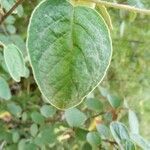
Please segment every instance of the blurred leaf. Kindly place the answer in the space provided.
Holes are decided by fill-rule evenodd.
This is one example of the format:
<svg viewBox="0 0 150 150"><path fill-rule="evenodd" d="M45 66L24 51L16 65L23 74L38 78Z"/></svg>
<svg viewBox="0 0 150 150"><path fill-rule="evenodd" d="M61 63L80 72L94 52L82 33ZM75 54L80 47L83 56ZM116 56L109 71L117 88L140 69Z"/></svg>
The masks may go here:
<svg viewBox="0 0 150 150"><path fill-rule="evenodd" d="M15 26L11 25L7 25L6 28L10 34L12 34L16 33L16 29Z"/></svg>
<svg viewBox="0 0 150 150"><path fill-rule="evenodd" d="M111 18L108 12L106 7L103 5L99 4L98 6L97 4L96 10L101 14L104 19L110 30L113 30L113 27Z"/></svg>
<svg viewBox="0 0 150 150"><path fill-rule="evenodd" d="M129 134L127 129L125 125L121 123L116 121L117 122L112 122L110 125L110 129L113 136L115 140L119 145L121 149L122 150L124 149L122 145L121 146L121 142L126 140L130 140Z"/></svg>
<svg viewBox="0 0 150 150"><path fill-rule="evenodd" d="M138 134L139 134L139 122L137 117L135 113L136 112L134 112L131 110L128 111L129 124L131 133Z"/></svg>
<svg viewBox="0 0 150 150"><path fill-rule="evenodd" d="M22 50L21 51L25 57L26 53L26 47L24 42L22 38L21 37L21 36L15 34L7 36L7 35L0 34L0 40L4 45L8 45L13 43L15 45L20 49L18 50Z"/></svg>
<svg viewBox="0 0 150 150"><path fill-rule="evenodd" d="M132 6L140 8L144 8L144 6L141 0L127 0L128 4Z"/></svg>
<svg viewBox="0 0 150 150"><path fill-rule="evenodd" d="M98 133L96 132L90 132L88 133L86 138L89 143L93 146L99 146L101 143L101 139Z"/></svg>
<svg viewBox="0 0 150 150"><path fill-rule="evenodd" d="M101 101L95 98L88 98L87 100L86 98L85 104L86 102L87 107L92 110L95 111L99 112L102 111L103 107L103 105Z"/></svg>
<svg viewBox="0 0 150 150"><path fill-rule="evenodd" d="M37 148L35 144L33 143L28 142L28 140L24 139L23 139L19 141L18 146L18 150L37 150Z"/></svg>
<svg viewBox="0 0 150 150"><path fill-rule="evenodd" d="M0 98L7 100L9 100L11 98L11 94L8 83L4 80L6 79L3 79L1 76L0 79Z"/></svg>
<svg viewBox="0 0 150 150"><path fill-rule="evenodd" d="M16 131L15 130L12 134L12 139L14 143L17 143L20 137L19 133Z"/></svg>
<svg viewBox="0 0 150 150"><path fill-rule="evenodd" d="M107 97L107 96L109 93L109 91L105 88L101 86L100 86L97 88L101 91L100 92L103 97Z"/></svg>
<svg viewBox="0 0 150 150"><path fill-rule="evenodd" d="M38 132L38 128L37 124L32 124L30 128L30 132L33 137L35 137Z"/></svg>
<svg viewBox="0 0 150 150"><path fill-rule="evenodd" d="M8 46L4 47L4 58L9 72L11 76L16 82L20 82L20 78L23 77L27 76L26 75L26 68L23 56L21 52L14 44L9 44L11 45L6 45Z"/></svg>
<svg viewBox="0 0 150 150"><path fill-rule="evenodd" d="M113 108L119 108L117 107L121 106L122 102L122 99L120 97L113 95L109 95L111 94L107 95L107 98L109 102Z"/></svg>
<svg viewBox="0 0 150 150"><path fill-rule="evenodd" d="M34 141L36 145L42 146L48 144L52 144L56 139L55 135L54 134L53 128L52 127L48 127L48 128L43 129L38 135L35 139Z"/></svg>
<svg viewBox="0 0 150 150"><path fill-rule="evenodd" d="M110 130L106 125L102 124L98 124L96 127L98 132L99 133L101 138L105 139L109 139L110 137Z"/></svg>
<svg viewBox="0 0 150 150"><path fill-rule="evenodd" d="M133 141L144 150L150 150L150 142L149 142L139 135L137 134L131 134L130 136Z"/></svg>
<svg viewBox="0 0 150 150"><path fill-rule="evenodd" d="M88 132L87 130L79 128L76 128L75 131L76 138L81 141L85 141L86 140L86 136Z"/></svg>
<svg viewBox="0 0 150 150"><path fill-rule="evenodd" d="M8 103L7 106L9 112L11 112L14 116L18 117L22 116L21 115L22 110L20 106L12 102L13 103Z"/></svg>
<svg viewBox="0 0 150 150"><path fill-rule="evenodd" d="M123 37L124 36L125 28L126 24L125 21L122 21L120 25L120 37Z"/></svg>
<svg viewBox="0 0 150 150"><path fill-rule="evenodd" d="M79 127L84 124L85 120L87 119L86 115L76 108L70 108L72 109L67 109L65 112L65 116L66 120L69 125L69 126L74 127Z"/></svg>
<svg viewBox="0 0 150 150"><path fill-rule="evenodd" d="M81 150L92 150L92 148L90 144L88 143L84 143L84 145L83 145Z"/></svg>
<svg viewBox="0 0 150 150"><path fill-rule="evenodd" d="M125 150L136 150L134 143L129 140L126 140L125 145Z"/></svg>
<svg viewBox="0 0 150 150"><path fill-rule="evenodd" d="M24 121L26 121L28 117L26 112L23 112L22 115L22 121L26 122Z"/></svg>
<svg viewBox="0 0 150 150"><path fill-rule="evenodd" d="M38 124L43 124L44 122L44 117L38 112L32 112L31 117L33 121L34 122Z"/></svg>
<svg viewBox="0 0 150 150"><path fill-rule="evenodd" d="M40 109L41 114L45 117L48 118L48 117L52 117L56 112L56 110L53 106L49 105L43 105Z"/></svg>

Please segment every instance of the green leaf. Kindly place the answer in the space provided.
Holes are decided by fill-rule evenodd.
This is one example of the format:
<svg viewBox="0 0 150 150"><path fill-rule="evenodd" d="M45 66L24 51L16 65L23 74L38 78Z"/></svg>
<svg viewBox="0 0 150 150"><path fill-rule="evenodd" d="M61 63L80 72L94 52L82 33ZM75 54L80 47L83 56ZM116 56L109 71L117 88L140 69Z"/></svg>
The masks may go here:
<svg viewBox="0 0 150 150"><path fill-rule="evenodd" d="M83 145L81 150L92 150L92 146L88 143L87 142L83 144L85 145Z"/></svg>
<svg viewBox="0 0 150 150"><path fill-rule="evenodd" d="M43 124L44 122L44 117L38 112L32 112L31 117L33 121L34 122L38 124Z"/></svg>
<svg viewBox="0 0 150 150"><path fill-rule="evenodd" d="M56 113L56 109L52 106L48 105L45 105L41 107L40 111L43 116L47 118L50 117L51 117Z"/></svg>
<svg viewBox="0 0 150 150"><path fill-rule="evenodd" d="M12 138L12 139L14 143L17 143L20 137L19 133L16 131L14 133L13 131Z"/></svg>
<svg viewBox="0 0 150 150"><path fill-rule="evenodd" d="M86 104L88 108L94 111L98 111L99 112L103 110L103 105L101 101L97 99L93 98L90 98L86 99Z"/></svg>
<svg viewBox="0 0 150 150"><path fill-rule="evenodd" d="M136 150L134 143L129 140L128 139L125 143L125 150Z"/></svg>
<svg viewBox="0 0 150 150"><path fill-rule="evenodd" d="M11 103L7 104L8 111L12 113L14 116L19 117L21 116L22 108L18 105L14 103Z"/></svg>
<svg viewBox="0 0 150 150"><path fill-rule="evenodd" d="M129 123L131 133L139 134L139 122L137 117L135 113L136 112L134 112L131 110L130 109L128 113Z"/></svg>
<svg viewBox="0 0 150 150"><path fill-rule="evenodd" d="M90 132L88 133L86 138L89 143L93 146L99 146L101 143L101 139L98 133L96 132Z"/></svg>
<svg viewBox="0 0 150 150"><path fill-rule="evenodd" d="M20 50L13 44L10 44L4 47L4 56L5 62L7 66L9 72L11 76L16 82L20 82L20 78L23 77L27 76L26 75L26 69L24 59L22 54Z"/></svg>
<svg viewBox="0 0 150 150"><path fill-rule="evenodd" d="M53 130L53 128L52 127L48 127L48 128L43 129L38 135L35 139L34 141L36 145L42 146L46 144L51 144L56 140L55 137Z"/></svg>
<svg viewBox="0 0 150 150"><path fill-rule="evenodd" d="M129 140L130 139L128 131L125 125L121 123L116 121L117 122L112 122L110 125L110 129L113 136L115 140L119 145L121 150L123 150L124 149L122 145L121 144L122 141Z"/></svg>
<svg viewBox="0 0 150 150"><path fill-rule="evenodd" d="M96 127L98 132L103 139L109 139L110 137L110 130L106 125L102 124L98 124Z"/></svg>
<svg viewBox="0 0 150 150"><path fill-rule="evenodd" d="M1 76L0 79L0 98L7 100L9 100L11 98L11 94L8 83L4 80L6 79L3 79Z"/></svg>
<svg viewBox="0 0 150 150"><path fill-rule="evenodd" d="M39 4L34 11L31 17L29 26L28 31L27 46L33 73L40 90L47 100L53 105L58 108L64 109L72 107L79 104L85 97L88 94L94 89L95 89L103 78L109 65L111 57L112 50L111 41L108 28L103 19L96 11L92 9L87 7L79 6L74 7L68 2L64 0L46 0Z"/></svg>
<svg viewBox="0 0 150 150"><path fill-rule="evenodd" d="M89 131L81 128L77 128L75 129L76 137L79 141L85 141L86 140L86 136L88 132Z"/></svg>
<svg viewBox="0 0 150 150"><path fill-rule="evenodd" d="M110 15L109 14L106 7L104 5L98 4L97 5L96 10L100 13L105 20L110 30L113 30L113 27Z"/></svg>
<svg viewBox="0 0 150 150"><path fill-rule="evenodd" d="M144 5L141 0L127 0L128 4L132 6L140 8L144 8Z"/></svg>
<svg viewBox="0 0 150 150"><path fill-rule="evenodd" d="M38 127L37 124L32 124L30 128L30 132L33 137L35 137L38 131Z"/></svg>
<svg viewBox="0 0 150 150"><path fill-rule="evenodd" d="M84 124L84 123L87 118L84 113L83 113L76 108L70 108L72 109L67 109L65 112L65 117L67 121L68 124L72 127L78 127Z"/></svg>
<svg viewBox="0 0 150 150"><path fill-rule="evenodd" d="M130 136L133 141L144 150L150 150L150 142L149 142L139 135L137 134L131 134Z"/></svg>
<svg viewBox="0 0 150 150"><path fill-rule="evenodd" d="M122 99L120 97L113 95L108 94L107 97L107 98L109 102L113 108L117 108L121 105L122 101Z"/></svg>

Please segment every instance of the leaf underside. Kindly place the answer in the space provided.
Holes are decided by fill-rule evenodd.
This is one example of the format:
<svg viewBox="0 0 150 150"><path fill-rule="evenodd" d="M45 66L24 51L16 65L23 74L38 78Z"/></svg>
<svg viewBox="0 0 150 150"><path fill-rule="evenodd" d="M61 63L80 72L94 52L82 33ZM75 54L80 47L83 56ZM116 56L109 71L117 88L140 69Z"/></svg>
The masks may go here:
<svg viewBox="0 0 150 150"><path fill-rule="evenodd" d="M111 45L111 41L108 29L101 16L94 10L90 8L82 6L78 6L74 7L68 2L64 0L48 0L39 4L32 14L28 30L28 37L27 41L28 51L33 72L34 76L39 87L42 93L49 102L57 108L64 109L75 106L81 102L87 94L91 92L98 84L102 79L109 65L112 50Z"/></svg>

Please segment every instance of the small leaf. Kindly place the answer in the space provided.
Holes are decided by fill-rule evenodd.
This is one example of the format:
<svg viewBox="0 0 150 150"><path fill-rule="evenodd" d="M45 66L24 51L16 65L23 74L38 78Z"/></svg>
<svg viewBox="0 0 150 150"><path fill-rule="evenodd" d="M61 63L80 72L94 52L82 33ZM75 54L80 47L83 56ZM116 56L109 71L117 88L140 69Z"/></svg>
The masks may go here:
<svg viewBox="0 0 150 150"><path fill-rule="evenodd" d="M55 137L54 132L52 127L47 127L43 129L38 135L35 139L34 141L36 145L42 146L47 144L51 144L56 140Z"/></svg>
<svg viewBox="0 0 150 150"><path fill-rule="evenodd" d="M101 137L104 139L109 139L110 137L110 130L106 125L102 124L98 124L96 127L99 134L100 134L100 138Z"/></svg>
<svg viewBox="0 0 150 150"><path fill-rule="evenodd" d="M125 145L125 150L136 150L134 143L129 140L126 140Z"/></svg>
<svg viewBox="0 0 150 150"><path fill-rule="evenodd" d="M128 4L135 7L140 8L144 8L144 5L141 0L127 0Z"/></svg>
<svg viewBox="0 0 150 150"><path fill-rule="evenodd" d="M19 133L16 131L14 133L13 131L12 138L12 139L14 143L17 143L20 137Z"/></svg>
<svg viewBox="0 0 150 150"><path fill-rule="evenodd" d="M125 21L122 21L121 25L120 23L120 37L123 37L125 31L125 27L126 25Z"/></svg>
<svg viewBox="0 0 150 150"><path fill-rule="evenodd" d="M83 144L85 145L83 145L81 150L92 150L92 146L87 142L85 143Z"/></svg>
<svg viewBox="0 0 150 150"><path fill-rule="evenodd" d="M43 124L44 122L44 117L38 112L33 112L31 115L31 117L33 121L34 122L38 124Z"/></svg>
<svg viewBox="0 0 150 150"><path fill-rule="evenodd" d="M139 122L137 117L135 113L136 112L134 112L131 110L129 110L128 115L129 120L129 124L131 132L132 133L139 134Z"/></svg>
<svg viewBox="0 0 150 150"><path fill-rule="evenodd" d="M52 106L48 105L45 105L41 107L40 111L43 116L47 118L50 117L51 117L56 113L56 109Z"/></svg>
<svg viewBox="0 0 150 150"><path fill-rule="evenodd" d="M7 100L9 100L11 98L11 94L10 89L8 83L5 81L6 80L1 77L0 78L0 98Z"/></svg>
<svg viewBox="0 0 150 150"><path fill-rule="evenodd" d="M86 136L88 132L87 130L79 128L77 128L75 129L76 137L79 141L85 141L86 140Z"/></svg>
<svg viewBox="0 0 150 150"><path fill-rule="evenodd" d="M150 150L150 142L149 142L139 135L137 134L131 134L130 136L133 141L144 150Z"/></svg>
<svg viewBox="0 0 150 150"><path fill-rule="evenodd" d="M109 95L111 94L107 95L107 98L109 102L113 108L117 108L121 105L122 101L123 100L119 97L114 95Z"/></svg>
<svg viewBox="0 0 150 150"><path fill-rule="evenodd" d="M93 146L99 146L101 143L101 139L98 133L96 132L90 132L88 133L86 138L89 143Z"/></svg>
<svg viewBox="0 0 150 150"><path fill-rule="evenodd" d="M11 103L7 104L8 111L12 113L14 116L19 117L21 116L22 108L18 105L14 103Z"/></svg>
<svg viewBox="0 0 150 150"><path fill-rule="evenodd" d="M107 96L109 93L109 91L105 88L101 86L98 87L98 88L100 92L103 97L107 97Z"/></svg>
<svg viewBox="0 0 150 150"><path fill-rule="evenodd" d="M32 124L30 128L30 132L33 137L35 137L38 131L38 127L37 124Z"/></svg>
<svg viewBox="0 0 150 150"><path fill-rule="evenodd" d="M113 136L115 140L119 145L121 150L123 150L124 149L122 145L121 144L122 141L129 140L130 139L128 131L125 125L121 123L116 121L117 122L112 122L110 125L110 129Z"/></svg>
<svg viewBox="0 0 150 150"><path fill-rule="evenodd" d="M47 100L53 105L58 108L63 109L67 109L74 106L79 104L93 89L95 89L103 78L108 67L111 59L112 48L109 30L106 24L101 16L94 10L88 7L78 6L73 6L65 0L47 0L41 2L35 9L31 17L29 26L28 31L27 43L29 58L33 71L34 76L41 92Z"/></svg>
<svg viewBox="0 0 150 150"><path fill-rule="evenodd" d="M20 82L20 78L23 77L25 77L26 73L26 69L24 59L22 54L20 50L13 44L10 44L4 47L4 56L5 62L7 66L9 72L11 76L16 82Z"/></svg>
<svg viewBox="0 0 150 150"><path fill-rule="evenodd" d="M100 5L97 5L96 9L102 16L106 22L110 30L113 30L113 27L111 18L108 12L106 7L104 5L98 4Z"/></svg>
<svg viewBox="0 0 150 150"><path fill-rule="evenodd" d="M88 108L94 111L98 111L98 112L102 111L103 107L103 105L101 101L97 99L93 98L89 98L87 99L86 100L86 104Z"/></svg>
<svg viewBox="0 0 150 150"><path fill-rule="evenodd" d="M84 123L87 118L84 113L83 113L76 108L70 108L72 109L67 109L65 112L65 117L67 121L68 124L72 127L78 127L84 124Z"/></svg>

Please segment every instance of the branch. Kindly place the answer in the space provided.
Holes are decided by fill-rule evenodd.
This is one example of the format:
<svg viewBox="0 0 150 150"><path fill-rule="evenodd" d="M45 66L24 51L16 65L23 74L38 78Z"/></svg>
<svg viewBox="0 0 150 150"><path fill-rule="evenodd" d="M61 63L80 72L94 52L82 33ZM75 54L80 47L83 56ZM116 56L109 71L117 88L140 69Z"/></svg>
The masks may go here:
<svg viewBox="0 0 150 150"><path fill-rule="evenodd" d="M118 145L118 143L117 142L106 139L102 139L103 142L106 142L112 145Z"/></svg>
<svg viewBox="0 0 150 150"><path fill-rule="evenodd" d="M16 2L9 11L4 14L0 19L0 24L2 24L7 17L12 14L12 12L25 0L17 0Z"/></svg>
<svg viewBox="0 0 150 150"><path fill-rule="evenodd" d="M150 10L145 9L137 8L133 6L126 5L122 4L114 3L101 0L81 0L84 1L93 2L98 4L103 5L107 7L112 7L118 9L122 9L127 10L132 12L141 13L146 15L150 15Z"/></svg>

